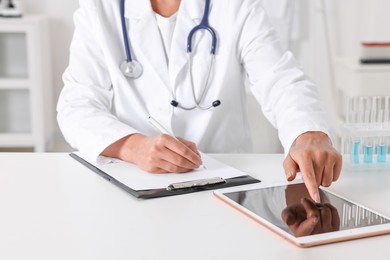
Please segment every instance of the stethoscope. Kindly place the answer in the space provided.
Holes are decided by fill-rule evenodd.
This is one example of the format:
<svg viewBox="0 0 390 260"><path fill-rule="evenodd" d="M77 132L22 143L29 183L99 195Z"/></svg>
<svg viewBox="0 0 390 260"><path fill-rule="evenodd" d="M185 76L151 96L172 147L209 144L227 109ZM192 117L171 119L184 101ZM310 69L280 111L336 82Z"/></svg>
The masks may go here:
<svg viewBox="0 0 390 260"><path fill-rule="evenodd" d="M205 7L203 16L199 25L195 26L190 32L187 39L188 69L190 76L190 78L192 93L195 105L191 107L187 107L180 104L176 99L174 93L172 93L173 99L170 103L173 107L177 107L186 110L192 110L197 108L203 110L208 110L221 104L220 100L213 101L211 105L205 107L201 105L203 99L206 92L209 87L209 81L212 70L214 66L215 55L216 51L217 39L215 31L210 26L208 22L210 4L210 0L205 0ZM211 35L212 39L210 56L211 54L211 60L208 73L207 74L206 82L200 93L200 97L198 99L196 96L194 85L192 69L192 43L193 35L199 30L207 30ZM121 63L120 68L123 74L127 77L135 79L140 77L143 72L142 64L132 58L124 12L125 12L125 0L120 0L120 10L123 38L126 55L126 60Z"/></svg>

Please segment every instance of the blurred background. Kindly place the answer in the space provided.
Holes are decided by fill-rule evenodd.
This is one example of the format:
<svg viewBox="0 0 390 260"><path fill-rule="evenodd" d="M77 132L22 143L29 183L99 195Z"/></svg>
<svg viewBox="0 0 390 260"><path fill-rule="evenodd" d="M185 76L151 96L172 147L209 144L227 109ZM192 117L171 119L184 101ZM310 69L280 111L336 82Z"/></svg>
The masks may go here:
<svg viewBox="0 0 390 260"><path fill-rule="evenodd" d="M344 151L346 135L343 126L359 119L348 121L348 114L351 109L350 102L355 97L381 97L386 106L386 96L390 96L390 65L389 61L390 33L390 0L258 0L263 2L270 18L281 37L284 47L290 49L300 61L305 72L317 86L329 115L332 128L332 137L335 144L340 150ZM59 152L72 150L64 141L55 119L55 107L57 99L63 85L61 77L68 63L69 48L74 28L72 18L74 12L78 7L78 0L20 0L13 1L15 8L23 14L23 18L0 18L0 151L16 151ZM261 109L248 91L249 107L255 145L255 152L262 153L283 152L277 137L277 132L257 111ZM4 16L17 16L19 13L0 9ZM384 113L381 119L385 122L389 120L385 107L380 107L374 111L382 109ZM1 8L7 9L6 0L1 0ZM373 116L368 121L373 122Z"/></svg>

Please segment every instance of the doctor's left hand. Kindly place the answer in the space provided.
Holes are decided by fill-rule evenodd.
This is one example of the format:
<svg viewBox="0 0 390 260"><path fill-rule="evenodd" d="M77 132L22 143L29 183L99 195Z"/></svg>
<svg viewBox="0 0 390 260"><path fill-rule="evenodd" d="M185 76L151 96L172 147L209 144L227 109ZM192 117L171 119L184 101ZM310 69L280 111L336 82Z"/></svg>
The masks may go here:
<svg viewBox="0 0 390 260"><path fill-rule="evenodd" d="M325 133L319 132L307 132L299 136L298 136L291 148L289 153L285 159L283 165L288 181L291 181L295 179L297 172L301 172L303 180L311 197L315 202L320 203L320 198L318 188L321 185L327 187L339 178L342 166L342 159L341 155L332 145L329 137Z"/></svg>
<svg viewBox="0 0 390 260"><path fill-rule="evenodd" d="M112 144L103 151L102 155L119 159L133 163L143 170L153 173L171 173L175 172L180 173L188 172L193 170L199 168L202 162L199 152L198 152L195 144L182 138L175 138L169 135L163 134L156 136L145 136L141 134L132 134Z"/></svg>

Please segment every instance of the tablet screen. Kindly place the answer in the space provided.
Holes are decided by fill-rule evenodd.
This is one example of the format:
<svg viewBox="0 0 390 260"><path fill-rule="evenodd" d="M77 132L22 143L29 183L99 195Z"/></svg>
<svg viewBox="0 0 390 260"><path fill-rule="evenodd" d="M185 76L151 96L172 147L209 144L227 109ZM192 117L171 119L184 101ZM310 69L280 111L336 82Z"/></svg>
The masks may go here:
<svg viewBox="0 0 390 260"><path fill-rule="evenodd" d="M224 193L224 195L260 217L275 225L296 237L300 237L342 230L346 230L389 223L390 220L364 208L334 195L324 190L320 189L321 203L315 203L310 198L304 183L258 189L238 192Z"/></svg>

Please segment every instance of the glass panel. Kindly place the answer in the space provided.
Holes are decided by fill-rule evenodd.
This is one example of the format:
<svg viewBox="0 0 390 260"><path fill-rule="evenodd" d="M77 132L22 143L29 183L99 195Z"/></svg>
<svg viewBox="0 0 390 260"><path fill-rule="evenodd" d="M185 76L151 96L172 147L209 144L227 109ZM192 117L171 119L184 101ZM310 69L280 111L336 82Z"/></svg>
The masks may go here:
<svg viewBox="0 0 390 260"><path fill-rule="evenodd" d="M347 230L370 226L386 224L390 223L389 219L379 215L363 207L346 200L320 188L320 195L321 203L315 203L311 198L304 184L295 184L244 191L225 193L225 195L256 215L285 231L297 237L314 235L318 234L343 230Z"/></svg>
<svg viewBox="0 0 390 260"><path fill-rule="evenodd" d="M29 94L28 90L0 90L0 133L30 133L31 129L30 108L29 110L30 103Z"/></svg>
<svg viewBox="0 0 390 260"><path fill-rule="evenodd" d="M0 78L27 78L28 76L27 56L26 35L25 33L0 33Z"/></svg>

